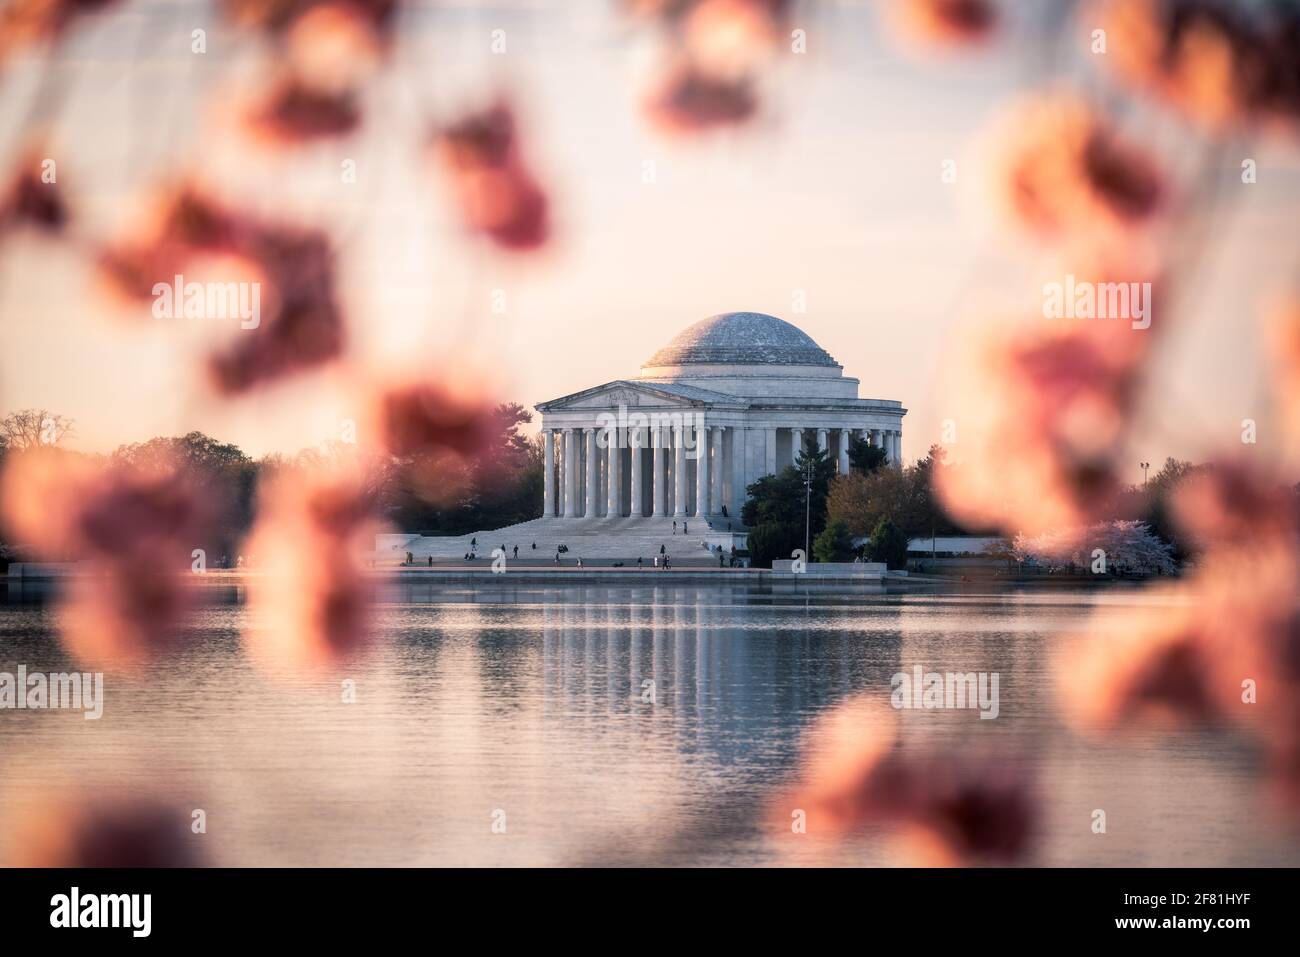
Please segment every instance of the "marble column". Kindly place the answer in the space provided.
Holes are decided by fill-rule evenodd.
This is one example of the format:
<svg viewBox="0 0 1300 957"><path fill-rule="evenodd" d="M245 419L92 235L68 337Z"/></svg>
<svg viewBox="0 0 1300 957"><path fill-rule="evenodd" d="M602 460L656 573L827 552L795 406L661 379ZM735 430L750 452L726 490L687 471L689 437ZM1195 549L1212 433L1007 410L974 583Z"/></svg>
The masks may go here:
<svg viewBox="0 0 1300 957"><path fill-rule="evenodd" d="M653 464L651 480L652 484L652 516L662 518L665 514L665 485L664 436L662 426L653 426L651 438L653 453Z"/></svg>
<svg viewBox="0 0 1300 957"><path fill-rule="evenodd" d="M563 434L564 454L564 462L563 471L565 496L564 505L564 516L569 519L577 516L577 465L576 456L577 450L576 429L569 428L564 430Z"/></svg>
<svg viewBox="0 0 1300 957"><path fill-rule="evenodd" d="M599 462L597 446L596 428L584 428L586 443L586 476L587 480L585 510L585 517L590 518L597 517L599 513Z"/></svg>
<svg viewBox="0 0 1300 957"><path fill-rule="evenodd" d="M892 433L893 453L893 458L894 464L901 466L903 463L903 458L901 442L901 430L896 430Z"/></svg>
<svg viewBox="0 0 1300 957"><path fill-rule="evenodd" d="M713 512L719 513L724 503L723 460L723 428L714 426L712 430L712 461L710 465L712 482L712 496L711 507Z"/></svg>
<svg viewBox="0 0 1300 957"><path fill-rule="evenodd" d="M702 425L696 427L696 436L697 456L696 463L696 505L695 516L700 519L705 519L710 512L709 501L710 486L709 481L709 433L706 427Z"/></svg>
<svg viewBox="0 0 1300 957"><path fill-rule="evenodd" d="M739 519L741 510L746 499L746 453L745 442L746 430L742 427L733 426L730 430L731 445L733 510L737 519Z"/></svg>
<svg viewBox="0 0 1300 957"><path fill-rule="evenodd" d="M674 464L674 503L673 516L679 518L686 516L687 494L687 486L686 479L687 471L684 427L673 427L673 438L675 447Z"/></svg>
<svg viewBox="0 0 1300 957"><path fill-rule="evenodd" d="M840 475L847 475L850 467L849 451L850 433L850 429L844 428L839 430L839 451L838 462Z"/></svg>
<svg viewBox="0 0 1300 957"><path fill-rule="evenodd" d="M803 448L803 434L804 430L801 428L791 428L791 464L797 465L799 455Z"/></svg>
<svg viewBox="0 0 1300 957"><path fill-rule="evenodd" d="M553 432L546 428L543 432L544 446L544 502L543 517L549 518L553 516L555 510L554 441Z"/></svg>
<svg viewBox="0 0 1300 957"><path fill-rule="evenodd" d="M828 429L817 429L817 447L819 451L825 452L828 448Z"/></svg>
<svg viewBox="0 0 1300 957"><path fill-rule="evenodd" d="M621 503L621 462L620 433L616 427L607 431L607 451L608 455L607 478L607 515L611 518L621 517L622 512Z"/></svg>
<svg viewBox="0 0 1300 957"><path fill-rule="evenodd" d="M870 429L870 442L873 447L878 448L882 447L883 440L882 431L879 429Z"/></svg>
<svg viewBox="0 0 1300 957"><path fill-rule="evenodd" d="M643 517L642 451L644 428L629 429L628 436L628 442L630 450L630 506L629 515L636 518Z"/></svg>

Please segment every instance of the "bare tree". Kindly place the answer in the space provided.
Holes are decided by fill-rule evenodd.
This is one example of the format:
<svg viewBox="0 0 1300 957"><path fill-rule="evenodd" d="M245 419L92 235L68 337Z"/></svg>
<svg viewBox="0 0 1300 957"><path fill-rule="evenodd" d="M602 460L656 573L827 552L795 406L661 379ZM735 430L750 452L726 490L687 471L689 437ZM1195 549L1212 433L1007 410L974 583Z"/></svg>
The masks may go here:
<svg viewBox="0 0 1300 957"><path fill-rule="evenodd" d="M57 445L73 433L73 420L44 409L25 409L11 413L0 420L0 444L9 450L20 451L34 447Z"/></svg>

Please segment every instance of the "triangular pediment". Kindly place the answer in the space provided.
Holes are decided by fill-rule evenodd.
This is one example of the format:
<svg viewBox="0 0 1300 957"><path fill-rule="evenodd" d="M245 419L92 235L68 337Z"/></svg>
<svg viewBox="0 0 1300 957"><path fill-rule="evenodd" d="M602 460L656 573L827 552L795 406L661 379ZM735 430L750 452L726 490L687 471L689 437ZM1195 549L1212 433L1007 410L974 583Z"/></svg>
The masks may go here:
<svg viewBox="0 0 1300 957"><path fill-rule="evenodd" d="M575 410L616 410L620 408L635 409L681 409L706 408L714 405L745 406L745 401L735 397L696 388L666 384L637 382L626 380L616 380L586 390L537 404L536 408L542 412L557 412Z"/></svg>

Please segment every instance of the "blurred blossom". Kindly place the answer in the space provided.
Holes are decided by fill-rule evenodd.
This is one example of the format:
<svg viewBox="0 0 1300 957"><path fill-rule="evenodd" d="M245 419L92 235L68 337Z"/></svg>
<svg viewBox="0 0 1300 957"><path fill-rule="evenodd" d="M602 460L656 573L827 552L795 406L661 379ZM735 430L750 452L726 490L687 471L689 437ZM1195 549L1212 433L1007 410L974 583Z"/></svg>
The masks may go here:
<svg viewBox="0 0 1300 957"><path fill-rule="evenodd" d="M387 390L378 397L378 418L385 449L394 456L405 457L447 448L463 456L473 456L485 450L497 433L494 408L490 402L435 384L413 384Z"/></svg>
<svg viewBox="0 0 1300 957"><path fill-rule="evenodd" d="M262 318L258 328L240 331L231 344L211 357L209 364L210 377L220 393L232 396L320 366L340 356L344 345L344 318L334 295L334 254L325 232L284 227L258 231L252 258L270 278L269 287L280 307Z"/></svg>
<svg viewBox="0 0 1300 957"><path fill-rule="evenodd" d="M0 504L5 522L17 540L33 547L44 559L63 560L71 556L81 543L78 512L83 492L92 487L97 472L87 459L53 447L30 449L20 454L8 456L0 473Z"/></svg>
<svg viewBox="0 0 1300 957"><path fill-rule="evenodd" d="M1173 505L1175 520L1204 547L1220 549L1246 548L1255 550L1265 543L1276 542L1294 548L1300 541L1300 521L1295 490L1281 484L1275 475L1242 458L1221 461L1183 480L1175 491Z"/></svg>
<svg viewBox="0 0 1300 957"><path fill-rule="evenodd" d="M1050 320L1043 324L991 330L983 343L973 351L968 380L979 385L962 391L965 428L961 463L937 473L937 486L945 505L958 520L978 527L994 523L1010 533L1021 532L1030 536L1088 525L1109 517L1121 484L1118 475L1121 440L1135 405L1151 334L1114 320Z"/></svg>
<svg viewBox="0 0 1300 957"><path fill-rule="evenodd" d="M641 18L657 18L665 20L674 20L688 11L696 4L697 0L619 0L618 5L632 17Z"/></svg>
<svg viewBox="0 0 1300 957"><path fill-rule="evenodd" d="M105 9L115 4L118 0L10 0L0 11L0 62L16 50L35 44L53 42L61 38L78 16Z"/></svg>
<svg viewBox="0 0 1300 957"><path fill-rule="evenodd" d="M100 258L100 270L115 291L132 299L147 301L152 297L155 282L170 283L177 272L183 272L189 258L199 252L241 252L251 245L246 224L196 184L185 183L162 193L153 200L141 221L125 239L103 251Z"/></svg>
<svg viewBox="0 0 1300 957"><path fill-rule="evenodd" d="M1262 35L1263 58L1268 67L1260 88L1260 111L1265 124L1282 124L1287 131L1294 134L1300 121L1300 9L1278 4L1270 10L1271 18Z"/></svg>
<svg viewBox="0 0 1300 957"><path fill-rule="evenodd" d="M1218 655L1213 626L1206 618L1207 609L1179 601L1186 596L1181 589L1169 588L1163 594L1167 604L1138 609L1108 610L1094 617L1088 632L1058 668L1064 714L1075 726L1085 730L1112 730L1142 726L1174 727L1181 722L1208 723L1222 717L1225 701L1240 689L1230 674L1217 678ZM1158 601L1161 593L1150 593Z"/></svg>
<svg viewBox="0 0 1300 957"><path fill-rule="evenodd" d="M899 849L907 863L926 867L1019 862L1030 853L1037 812L1031 793L1031 779L1023 761L970 750L915 754L903 750L898 743L896 715L877 698L861 695L843 702L818 719L805 740L803 770L796 785L772 804L773 818L788 828L790 807L806 811L809 833L848 836L872 826L894 827L902 837Z"/></svg>
<svg viewBox="0 0 1300 957"><path fill-rule="evenodd" d="M1139 725L1175 726L1179 723L1244 723L1262 738L1275 790L1293 811L1300 811L1300 619L1295 590L1300 578L1300 512L1295 489L1281 485L1275 475L1242 460L1223 460L1187 477L1173 491L1174 520L1203 548L1185 579L1156 593L1159 604L1151 608L1111 608L1095 616L1087 634L1059 666L1066 716L1077 726L1089 731Z"/></svg>
<svg viewBox="0 0 1300 957"><path fill-rule="evenodd" d="M785 36L785 12L790 3L779 0L700 0L687 13L681 26L685 50L699 73L720 79L735 79L747 76L769 58Z"/></svg>
<svg viewBox="0 0 1300 957"><path fill-rule="evenodd" d="M664 56L642 106L649 120L660 131L670 135L691 135L746 122L757 114L758 102L755 86L760 70L779 53L790 34L790 0L698 0L688 3L629 3L632 12L657 21L664 35Z"/></svg>
<svg viewBox="0 0 1300 957"><path fill-rule="evenodd" d="M106 563L102 571L69 581L57 617L64 644L76 659L106 668L125 668L178 648L187 637L188 619L197 599L181 570L175 568L142 566L132 567L114 562Z"/></svg>
<svg viewBox="0 0 1300 957"><path fill-rule="evenodd" d="M277 36L282 48L277 51L276 74L247 109L246 123L252 134L266 144L284 148L325 138L346 136L361 126L360 86L373 73L384 52L384 41L370 12L352 2L322 2L309 4Z"/></svg>
<svg viewBox="0 0 1300 957"><path fill-rule="evenodd" d="M349 24L346 28L341 24L342 17L362 25L375 37L386 39L391 36L400 0L219 0L220 6L231 21L240 26L257 28L274 37L279 37L296 28L302 20L317 17L321 7L332 9L327 22L318 20L313 29L324 26L334 29L355 29Z"/></svg>
<svg viewBox="0 0 1300 957"><path fill-rule="evenodd" d="M325 232L286 224L269 224L223 206L194 185L185 184L163 198L136 234L103 252L99 267L114 289L138 301L152 299L154 284L172 285L175 276L223 268L231 271L225 275L206 274L203 278L219 282L258 282L262 311L258 327L242 329L229 345L210 356L209 375L219 394L234 395L329 362L343 353L345 321L336 299L334 254Z"/></svg>
<svg viewBox="0 0 1300 957"><path fill-rule="evenodd" d="M450 180L454 199L464 221L470 229L482 233L503 248L519 251L533 250L545 243L549 235L548 200L525 163L513 111L503 100L484 111L472 114L436 131L433 136L433 152L438 163Z"/></svg>
<svg viewBox="0 0 1300 957"><path fill-rule="evenodd" d="M1300 56L1300 11L1283 3L1251 10L1233 3L1211 0L1106 0L1098 4L1091 20L1109 31L1108 55L1101 60L1132 86L1158 96L1212 132L1223 132L1237 125L1283 121L1293 124L1300 116L1300 81L1296 69Z"/></svg>
<svg viewBox="0 0 1300 957"><path fill-rule="evenodd" d="M1236 12L1222 5L1203 2L1169 2L1165 0L1122 0L1101 5L1097 21L1109 34L1107 65L1113 65L1121 76L1140 87L1160 95L1214 128L1240 117L1246 105L1245 61L1250 40Z"/></svg>
<svg viewBox="0 0 1300 957"><path fill-rule="evenodd" d="M43 181L41 173L43 151L33 148L24 151L10 176L9 183L0 196L0 236L10 227L30 225L52 233L60 232L68 222L69 215L57 184Z"/></svg>
<svg viewBox="0 0 1300 957"><path fill-rule="evenodd" d="M1104 243L1117 238L1127 240L1132 229L1147 224L1161 208L1167 190L1162 175L1147 154L1123 140L1107 120L1071 94L1046 95L1023 102L995 127L991 146L997 151L995 188L1001 205L1013 224L1040 238L1058 240L1086 235Z"/></svg>
<svg viewBox="0 0 1300 957"><path fill-rule="evenodd" d="M992 35L998 23L997 6L989 0L888 0L889 10L901 37L929 47L950 48L982 42Z"/></svg>
<svg viewBox="0 0 1300 957"><path fill-rule="evenodd" d="M1112 54L1103 58L1125 82L1165 101L1212 133L1221 134L1244 125L1285 125L1294 132L1300 112L1300 11L1290 4L1257 5L1251 8L1221 0L1107 0L1097 5L1093 20L1109 31Z"/></svg>
<svg viewBox="0 0 1300 957"><path fill-rule="evenodd" d="M737 124L748 120L755 115L758 107L757 98L748 79L720 79L708 76L687 64L679 64L668 71L646 99L644 107L651 122L663 132L669 134L694 134L714 128Z"/></svg>
<svg viewBox="0 0 1300 957"><path fill-rule="evenodd" d="M281 146L293 145L324 138L344 136L357 129L361 121L361 113L355 95L349 91L329 91L313 88L295 77L285 75L273 83L263 99L253 105L247 121L250 131L266 143Z"/></svg>
<svg viewBox="0 0 1300 957"><path fill-rule="evenodd" d="M982 752L975 754L953 750L911 762L904 771L918 800L902 819L906 830L902 851L908 860L923 866L959 866L988 863L1007 864L1024 862L1031 855L1038 810L1032 792L1032 776L1021 758Z"/></svg>
<svg viewBox="0 0 1300 957"><path fill-rule="evenodd" d="M1274 390L1289 448L1294 449L1300 448L1300 299L1289 296L1272 304L1265 314L1265 331L1273 366Z"/></svg>
<svg viewBox="0 0 1300 957"><path fill-rule="evenodd" d="M24 809L9 829L17 837L10 867L72 868L193 867L206 863L191 833L191 820L187 811L156 800L113 796L75 801L48 803Z"/></svg>
<svg viewBox="0 0 1300 957"><path fill-rule="evenodd" d="M350 2L327 2L315 5L293 21L285 37L285 49L288 62L295 76L309 89L337 93L354 89L373 72L382 52L382 39L373 18L359 6Z"/></svg>
<svg viewBox="0 0 1300 957"><path fill-rule="evenodd" d="M477 475L480 489L509 478L502 469L494 469L489 460L503 428L496 405L472 387L452 384L419 382L375 389L371 428L366 431L377 435L383 452L399 460L400 479L418 498L433 504L449 503L468 492Z"/></svg>
<svg viewBox="0 0 1300 957"><path fill-rule="evenodd" d="M20 539L49 559L87 561L87 574L70 580L60 603L59 617L63 643L78 660L107 667L132 664L169 649L181 639L192 600L190 569L193 550L206 542L218 507L212 491L193 473L163 456L146 467L114 460L103 466L55 449L37 449L14 455L6 463L0 495L4 518Z"/></svg>
<svg viewBox="0 0 1300 957"><path fill-rule="evenodd" d="M372 636L374 614L363 556L373 553L375 535L385 530L375 516L375 500L358 469L345 465L337 469L299 468L278 473L259 494L259 515L245 549L258 575L249 582L249 603L254 623L244 636L253 656L273 668L294 667L317 668L335 666L366 647Z"/></svg>
<svg viewBox="0 0 1300 957"><path fill-rule="evenodd" d="M3 479L4 516L20 536L42 552L58 558L69 554L92 560L115 560L181 567L188 565L193 544L201 539L211 517L210 498L196 476L165 456L158 456L147 467L113 460L102 466L74 454L51 448L28 450L7 459Z"/></svg>

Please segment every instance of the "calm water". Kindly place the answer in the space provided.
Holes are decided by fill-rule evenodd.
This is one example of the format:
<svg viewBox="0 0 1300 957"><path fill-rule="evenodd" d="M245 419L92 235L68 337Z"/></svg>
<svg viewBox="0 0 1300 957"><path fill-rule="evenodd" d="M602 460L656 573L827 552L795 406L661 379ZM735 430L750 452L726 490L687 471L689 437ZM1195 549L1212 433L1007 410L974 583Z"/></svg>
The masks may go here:
<svg viewBox="0 0 1300 957"><path fill-rule="evenodd" d="M1258 756L1244 737L1206 732L1089 742L1064 729L1055 710L1053 660L1094 604L1145 601L1134 592L815 596L721 587L486 587L473 590L414 584L383 591L383 633L373 653L343 674L329 677L267 676L243 655L238 634L254 626L236 588L217 589L196 623L198 641L185 656L124 679L109 676L103 720L87 722L79 713L0 711L0 813L32 795L106 785L146 787L208 812L204 847L213 863L236 865L687 863L895 863L885 832L834 844L765 823L762 808L798 767L802 734L818 715L850 694L869 691L888 701L891 674L918 664L935 671L998 671L1001 715L982 722L974 712L901 712L904 747L990 744L1036 760L1043 816L1035 861L1055 865L1300 864L1300 836L1268 817L1257 779ZM0 670L70 670L51 631L51 607L12 596L0 606ZM1090 833L1092 809L1106 809L1108 834ZM342 678L355 679L357 702L342 703ZM496 811L505 812L506 834L491 832ZM13 834L0 825L0 861ZM655 702L642 700L647 680L655 681Z"/></svg>

